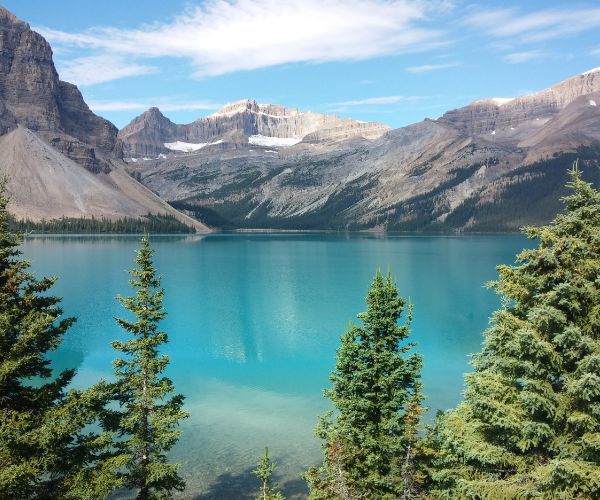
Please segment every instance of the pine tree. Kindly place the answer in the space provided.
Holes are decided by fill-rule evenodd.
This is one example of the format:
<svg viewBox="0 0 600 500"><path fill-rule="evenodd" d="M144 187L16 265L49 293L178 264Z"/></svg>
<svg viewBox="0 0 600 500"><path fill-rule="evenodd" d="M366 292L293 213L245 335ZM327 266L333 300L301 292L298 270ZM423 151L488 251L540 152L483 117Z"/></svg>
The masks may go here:
<svg viewBox="0 0 600 500"><path fill-rule="evenodd" d="M113 347L125 355L125 359L118 359L114 361L117 380L115 387L115 398L121 407L106 423L108 429L117 431L122 439L115 444L119 450L128 455L125 476L127 486L138 491L137 499L170 497L172 490L184 490L185 483L178 473L179 465L169 463L166 454L177 441L180 435L178 428L179 421L189 415L182 410L184 399L183 395L173 395L174 387L172 381L161 375L170 361L167 355L159 355L159 348L168 341L167 334L158 330L158 323L167 316L162 305L164 292L160 287L160 280L156 275L152 260L153 252L150 247L148 236L144 235L135 260L137 267L131 270L130 284L135 290L135 296L117 298L127 310L133 314L134 319L117 319L117 323L132 336L128 341L113 341Z"/></svg>
<svg viewBox="0 0 600 500"><path fill-rule="evenodd" d="M575 164L569 185L573 193L565 198L566 210L545 227L526 229L527 236L538 241L538 247L520 252L515 266L499 266L499 280L492 285L503 298L503 307L493 315L491 326L485 333L483 349L473 360L474 372L467 376L464 402L443 417L438 427L437 443L441 456L434 475L437 496L451 498L524 498L593 499L600 495L600 193L582 180Z"/></svg>
<svg viewBox="0 0 600 500"><path fill-rule="evenodd" d="M21 258L18 238L8 231L7 199L5 195L6 180L0 182L0 497L13 499L26 498L75 498L104 496L112 491L119 483L113 471L120 466L119 457L106 457L110 441L109 436L84 431L85 427L96 420L103 407L106 386L100 384L86 391L66 390L75 372L67 369L53 378L48 354L58 348L65 334L74 322L74 318L61 318L60 298L48 294L57 278L35 279L29 270L30 264Z"/></svg>
<svg viewBox="0 0 600 500"><path fill-rule="evenodd" d="M278 465L270 460L268 452L268 448L265 448L265 452L261 457L258 467L252 473L260 479L262 483L260 494L256 498L256 500L285 500L285 497L273 487L271 477L277 466Z"/></svg>
<svg viewBox="0 0 600 500"><path fill-rule="evenodd" d="M410 498L416 495L418 478L416 463L418 448L416 430L423 409L420 378L422 359L417 353L408 354L415 344L405 342L410 333L412 309L409 305L405 323L401 327L397 324L406 307L390 274L384 277L378 271L367 296L367 311L358 315L363 326L352 325L342 336L335 369L331 376L332 388L325 391L325 396L331 399L338 413L325 415L317 428L317 435L323 440L324 460L321 468L310 470L305 476L309 484L311 495L313 499L398 498Z"/></svg>

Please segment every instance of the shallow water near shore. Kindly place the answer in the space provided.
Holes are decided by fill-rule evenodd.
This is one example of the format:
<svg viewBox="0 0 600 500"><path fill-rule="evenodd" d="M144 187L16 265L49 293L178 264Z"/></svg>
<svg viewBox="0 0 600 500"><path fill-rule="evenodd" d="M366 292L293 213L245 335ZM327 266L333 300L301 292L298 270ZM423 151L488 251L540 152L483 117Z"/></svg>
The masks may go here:
<svg viewBox="0 0 600 500"><path fill-rule="evenodd" d="M186 409L192 416L182 424L183 436L170 455L183 466L181 471L187 482L186 498L252 499L259 484L251 473L265 445L279 465L275 479L290 498L304 498L306 491L299 474L320 460L320 446L312 432L319 415L329 408L321 392L327 385L341 333L364 307L365 295L376 268L391 269L402 295L414 304L413 338L424 357L423 379L430 419L436 410L454 406L461 398L463 375L468 369L468 354L478 351L490 313L500 305L496 294L482 285L496 276L495 265L514 262L516 252L533 244L520 235L430 236L309 233L230 233L201 236L152 236L156 267L163 278L168 316L162 325L171 340L164 350L172 359L167 374L186 397ZM76 385L85 386L112 375L112 359L116 358L109 341L124 337L112 318L124 314L114 296L129 293L127 270L132 267L138 236L43 236L27 238L22 248L36 275L56 275L61 277L53 292L64 297L65 314L79 317L54 357L55 368L77 367Z"/></svg>

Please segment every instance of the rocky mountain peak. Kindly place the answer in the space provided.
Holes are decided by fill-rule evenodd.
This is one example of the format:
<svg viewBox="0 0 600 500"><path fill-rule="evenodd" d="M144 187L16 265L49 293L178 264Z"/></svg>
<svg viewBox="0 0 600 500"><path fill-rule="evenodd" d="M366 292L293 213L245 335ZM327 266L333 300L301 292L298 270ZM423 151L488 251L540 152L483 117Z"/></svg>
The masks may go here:
<svg viewBox="0 0 600 500"><path fill-rule="evenodd" d="M7 24L20 25L25 28L29 28L29 24L19 19L13 14L4 7L0 6L0 24Z"/></svg>
<svg viewBox="0 0 600 500"><path fill-rule="evenodd" d="M353 138L375 139L379 137L389 130L387 126L377 123L365 123L332 115L302 111L276 104L262 104L250 99L244 99L226 105L207 117L200 118L189 124L175 124L161 114L158 109L152 108L134 119L118 133L124 144L125 157L138 158L155 158L162 154L167 154L173 151L187 152L196 151L208 145L219 145L219 149L236 149L246 147L288 147L299 142L305 138L307 142L337 142ZM172 150L174 144L178 149Z"/></svg>
<svg viewBox="0 0 600 500"><path fill-rule="evenodd" d="M121 145L117 138L117 129L108 121L92 113L75 85L61 81L53 63L52 50L47 41L38 33L30 29L28 24L20 20L4 8L0 9L0 134L4 134L21 125L38 133L56 145L65 142L64 147L58 147L66 154L75 149L92 148L117 157L121 156ZM90 153L83 156L96 159L92 163L86 162L85 166L98 170L109 168L107 163L101 165L100 155ZM82 143L75 147L76 142Z"/></svg>
<svg viewBox="0 0 600 500"><path fill-rule="evenodd" d="M600 90L600 68L595 68L560 82L544 90L523 96L512 98L492 98L478 100L462 108L449 111L442 116L438 121L454 126L464 133L470 135L490 135L501 136L500 131L508 131L505 135L511 138L518 138L526 135L545 123L578 98Z"/></svg>

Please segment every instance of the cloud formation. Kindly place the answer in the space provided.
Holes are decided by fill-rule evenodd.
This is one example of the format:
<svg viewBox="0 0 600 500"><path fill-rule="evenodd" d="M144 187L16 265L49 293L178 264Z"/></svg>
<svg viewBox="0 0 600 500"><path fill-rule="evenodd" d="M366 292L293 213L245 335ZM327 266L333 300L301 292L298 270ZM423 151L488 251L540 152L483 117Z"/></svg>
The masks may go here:
<svg viewBox="0 0 600 500"><path fill-rule="evenodd" d="M539 42L582 32L600 27L600 8L590 8L573 6L569 8L549 8L525 14L514 8L502 8L475 12L466 17L465 22L469 26L484 30L488 34L498 38L509 38L514 37L525 42Z"/></svg>
<svg viewBox="0 0 600 500"><path fill-rule="evenodd" d="M428 17L448 7L446 2L430 0L303 0L208 0L201 5L191 7L168 23L157 23L134 29L96 28L80 33L72 33L46 28L35 28L55 46L76 47L94 52L91 57L80 59L79 63L85 63L94 57L103 58L138 59L167 57L182 58L191 61L195 77L205 77L290 63L318 63L331 61L360 60L389 55L420 51L442 44L442 31L428 27ZM90 72L77 71L75 62L71 61L63 71L70 74L75 83L107 81L108 77L92 76L93 68L89 67ZM115 76L149 71L151 67L133 64L129 69L120 64Z"/></svg>
<svg viewBox="0 0 600 500"><path fill-rule="evenodd" d="M158 72L157 68L153 66L142 65L130 62L120 55L110 54L99 54L95 55L82 57L77 57L68 61L62 65L60 73L62 79L76 84L82 86L88 86L128 77L148 74Z"/></svg>
<svg viewBox="0 0 600 500"><path fill-rule="evenodd" d="M545 57L545 53L539 50L532 50L530 51L526 51L509 53L504 56L504 60L512 64L518 64L541 59Z"/></svg>
<svg viewBox="0 0 600 500"><path fill-rule="evenodd" d="M406 71L412 73L423 73L459 66L459 62L448 62L450 63L432 64L427 64L416 66L411 66L406 68Z"/></svg>

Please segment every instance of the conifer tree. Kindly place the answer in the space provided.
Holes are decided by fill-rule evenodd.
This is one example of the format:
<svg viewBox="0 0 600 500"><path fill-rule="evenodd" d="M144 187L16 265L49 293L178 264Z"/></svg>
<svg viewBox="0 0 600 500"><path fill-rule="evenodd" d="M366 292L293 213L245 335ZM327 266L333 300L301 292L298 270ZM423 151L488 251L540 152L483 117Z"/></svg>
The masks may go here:
<svg viewBox="0 0 600 500"><path fill-rule="evenodd" d="M538 240L538 247L520 252L515 266L499 266L499 280L492 285L503 298L503 307L493 315L491 326L485 333L483 349L473 360L474 372L467 376L464 402L444 416L438 425L437 442L441 456L433 476L436 496L450 498L524 498L593 499L600 495L600 192L582 180L575 164L569 185L572 193L565 198L566 210L545 227L526 229L527 236Z"/></svg>
<svg viewBox="0 0 600 500"><path fill-rule="evenodd" d="M107 420L107 427L118 432L122 438L116 444L117 448L128 456L124 474L127 487L137 490L139 499L170 497L172 490L184 490L185 483L178 473L179 465L168 462L166 454L178 440L180 433L178 426L180 420L189 416L182 409L184 399L183 395L173 395L174 386L171 380L162 374L169 362L168 356L159 354L159 348L168 341L167 334L159 330L159 322L167 316L162 305L164 292L160 287L160 278L156 276L152 260L153 252L150 247L148 236L144 235L135 260L137 267L130 271L131 277L130 283L136 293L129 297L117 297L123 306L133 315L132 319L117 319L117 323L132 336L128 341L113 341L113 347L125 355L125 359L118 359L114 362L117 379L115 386L115 398L122 408Z"/></svg>
<svg viewBox="0 0 600 500"><path fill-rule="evenodd" d="M268 448L265 448L265 452L261 457L258 467L253 472L262 482L260 493L256 498L256 500L285 500L285 497L273 487L271 477L278 464L271 462L268 452Z"/></svg>
<svg viewBox="0 0 600 500"><path fill-rule="evenodd" d="M322 467L310 470L305 476L309 484L312 499L402 498L412 498L418 490L416 465L417 447L416 428L423 410L420 377L422 358L417 353L408 354L415 344L405 342L410 333L412 309L409 305L405 323L398 327L398 322L406 307L390 274L384 277L378 270L368 293L367 311L358 315L363 326L352 325L342 336L335 369L331 376L332 387L324 392L333 402L336 412L325 415L317 428L317 435L323 440L324 458Z"/></svg>
<svg viewBox="0 0 600 500"><path fill-rule="evenodd" d="M121 465L118 456L107 456L111 437L83 431L85 427L96 420L103 407L107 392L102 384L86 391L66 390L74 375L74 370L66 370L53 378L48 353L57 349L75 318L61 318L60 298L48 294L57 278L36 279L29 271L30 264L21 257L18 238L8 230L7 198L5 194L6 180L0 180L0 497L13 499L26 498L76 498L105 496L120 484L113 471Z"/></svg>

